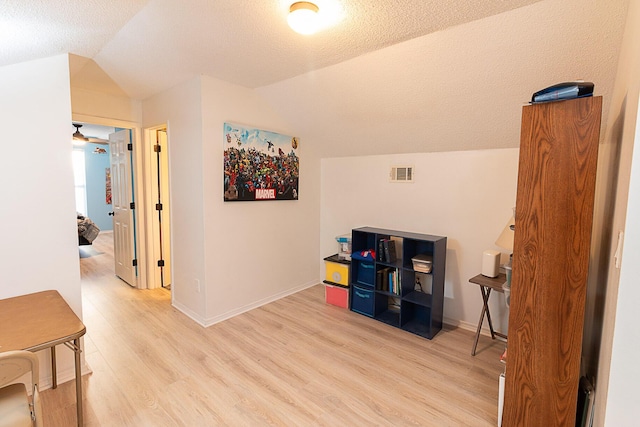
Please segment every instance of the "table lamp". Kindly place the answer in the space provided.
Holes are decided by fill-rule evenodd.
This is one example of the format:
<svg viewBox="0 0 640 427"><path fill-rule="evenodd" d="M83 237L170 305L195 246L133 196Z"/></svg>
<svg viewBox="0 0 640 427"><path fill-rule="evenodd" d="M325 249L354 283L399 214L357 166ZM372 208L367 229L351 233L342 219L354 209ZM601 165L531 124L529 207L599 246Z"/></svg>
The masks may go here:
<svg viewBox="0 0 640 427"><path fill-rule="evenodd" d="M514 237L515 217L512 215L508 222L495 242L496 245L503 248L508 250L510 253L513 251Z"/></svg>
<svg viewBox="0 0 640 427"><path fill-rule="evenodd" d="M509 259L508 263L504 265L505 269L507 278L507 286L510 286L511 282L511 265L514 240L515 216L515 207L513 213L511 217L500 234L495 242L496 245L505 249L509 250Z"/></svg>

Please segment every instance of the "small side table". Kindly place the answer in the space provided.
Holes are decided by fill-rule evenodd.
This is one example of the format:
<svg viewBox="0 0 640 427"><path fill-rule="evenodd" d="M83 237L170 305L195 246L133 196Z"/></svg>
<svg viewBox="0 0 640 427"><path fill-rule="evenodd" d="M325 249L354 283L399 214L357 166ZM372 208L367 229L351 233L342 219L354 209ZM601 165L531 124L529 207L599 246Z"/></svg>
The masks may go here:
<svg viewBox="0 0 640 427"><path fill-rule="evenodd" d="M497 277L491 278L480 274L469 279L469 282L475 284L479 285L483 300L483 305L472 350L471 355L475 356L478 342L485 315L487 319L492 339L495 339L496 336L507 339L507 335L494 331L490 315L488 303L491 292L493 290L500 293L504 293L502 286L506 281L506 276L504 273L500 273Z"/></svg>

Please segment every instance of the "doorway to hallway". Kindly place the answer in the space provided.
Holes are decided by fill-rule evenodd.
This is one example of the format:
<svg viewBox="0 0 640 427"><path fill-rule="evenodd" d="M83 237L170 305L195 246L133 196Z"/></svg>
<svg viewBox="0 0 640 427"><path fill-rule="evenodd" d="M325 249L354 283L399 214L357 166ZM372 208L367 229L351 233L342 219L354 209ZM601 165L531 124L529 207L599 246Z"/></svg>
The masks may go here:
<svg viewBox="0 0 640 427"><path fill-rule="evenodd" d="M119 169L113 167L113 160L106 166L111 169L106 174L103 166L98 179L101 193L97 197L103 201L109 198L115 203L118 199L118 188L123 186L129 194L121 200L123 206L129 208L131 240L132 255L127 257L133 272L131 281L125 279L116 269L119 250L117 245L113 248L114 264L111 274L116 274L135 287L141 289L161 287L171 289L171 261L168 159L168 148L167 127L163 126L142 132L131 122L85 117L74 117L74 123L83 123L82 130L89 136L107 140L120 129L132 139L124 142L119 150L123 159L127 159L130 164ZM96 215L105 217L110 225L115 225L115 205L110 205L108 209ZM114 150L112 145L100 145L95 151L105 158L111 158ZM98 159L99 155L93 155L93 145L86 152L86 158ZM110 188L111 192L109 196L105 195L105 186ZM111 172L109 186L104 178ZM112 239L118 241L114 231ZM92 124L94 118L100 124ZM112 226L103 229L117 229Z"/></svg>

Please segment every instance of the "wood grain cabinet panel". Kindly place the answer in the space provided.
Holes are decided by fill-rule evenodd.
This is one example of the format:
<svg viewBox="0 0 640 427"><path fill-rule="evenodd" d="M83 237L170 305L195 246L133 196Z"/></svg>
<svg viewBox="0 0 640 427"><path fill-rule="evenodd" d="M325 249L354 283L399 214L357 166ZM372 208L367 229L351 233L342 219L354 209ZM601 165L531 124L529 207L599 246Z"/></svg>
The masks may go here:
<svg viewBox="0 0 640 427"><path fill-rule="evenodd" d="M516 206L513 269L508 336L508 351L503 426L573 426L575 422L590 245L602 103L602 97L589 97L571 100L523 106Z"/></svg>

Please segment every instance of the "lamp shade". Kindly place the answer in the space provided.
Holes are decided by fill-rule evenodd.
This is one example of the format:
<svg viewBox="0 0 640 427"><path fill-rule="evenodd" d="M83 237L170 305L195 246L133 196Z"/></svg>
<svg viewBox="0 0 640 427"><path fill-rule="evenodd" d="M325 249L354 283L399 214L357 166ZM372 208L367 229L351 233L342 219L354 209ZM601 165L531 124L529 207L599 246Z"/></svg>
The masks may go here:
<svg viewBox="0 0 640 427"><path fill-rule="evenodd" d="M301 1L293 3L290 7L290 12L287 19L289 26L298 33L307 35L315 33L319 27L318 14L319 8L315 4L310 2Z"/></svg>
<svg viewBox="0 0 640 427"><path fill-rule="evenodd" d="M516 217L512 216L507 223L495 242L496 245L503 248L508 250L509 252L513 252L514 238L514 234L515 218Z"/></svg>

